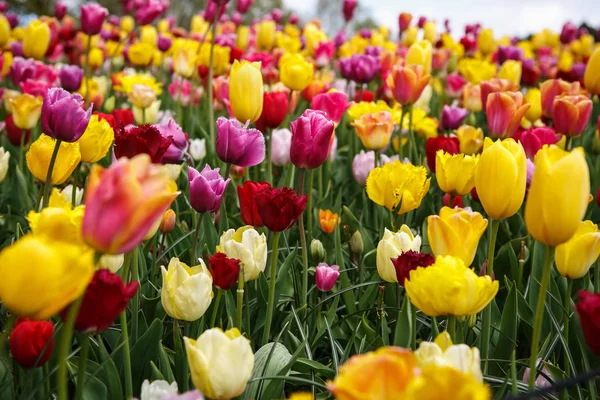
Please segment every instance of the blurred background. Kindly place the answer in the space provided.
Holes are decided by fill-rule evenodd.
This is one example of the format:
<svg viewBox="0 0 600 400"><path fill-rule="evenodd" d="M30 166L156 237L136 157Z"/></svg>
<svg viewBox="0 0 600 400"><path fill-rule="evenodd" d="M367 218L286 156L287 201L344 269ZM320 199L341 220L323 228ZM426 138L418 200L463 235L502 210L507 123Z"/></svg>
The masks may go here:
<svg viewBox="0 0 600 400"><path fill-rule="evenodd" d="M426 0L410 1L388 0L360 0L351 29L356 29L383 24L389 27L393 33L397 31L397 18L400 12L409 12L415 17L425 16L443 26L444 20L449 19L453 34L457 37L461 35L466 24L480 22L483 26L492 28L497 35L511 34L523 37L546 28L559 30L564 22L570 21L579 26L584 23L593 28L600 28L600 0ZM342 0L255 0L249 18L262 16L274 8L280 8L286 13L295 12L304 21L317 17L322 20L324 29L332 34L343 27ZM6 0L12 11L24 16L28 14L45 14L49 15L53 14L54 0ZM192 15L204 8L207 0L171 0L170 13L175 16L179 24L185 26ZM120 0L97 0L113 13L121 13ZM78 7L82 0L63 0L69 7L71 14L78 15ZM21 24L27 23L27 18L21 18Z"/></svg>

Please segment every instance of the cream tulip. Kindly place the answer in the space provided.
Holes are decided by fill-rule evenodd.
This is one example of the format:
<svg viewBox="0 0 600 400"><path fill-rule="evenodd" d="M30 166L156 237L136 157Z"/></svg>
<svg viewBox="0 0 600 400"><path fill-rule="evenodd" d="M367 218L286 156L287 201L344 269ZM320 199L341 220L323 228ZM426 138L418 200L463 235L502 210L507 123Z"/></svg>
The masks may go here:
<svg viewBox="0 0 600 400"><path fill-rule="evenodd" d="M237 230L231 229L223 233L220 239L220 243L217 247L217 251L225 253L229 258L240 259L244 274L244 279L246 282L252 280L257 279L260 273L265 270L267 259L267 245L265 233L259 234L255 229L250 226L244 226Z"/></svg>
<svg viewBox="0 0 600 400"><path fill-rule="evenodd" d="M383 280L389 282L397 282L397 278L396 271L391 259L396 258L405 251L413 250L419 252L421 245L421 240L420 236L414 236L409 227L403 224L398 232L392 232L385 228L384 236L379 242L377 248L377 253L376 262L378 273Z"/></svg>

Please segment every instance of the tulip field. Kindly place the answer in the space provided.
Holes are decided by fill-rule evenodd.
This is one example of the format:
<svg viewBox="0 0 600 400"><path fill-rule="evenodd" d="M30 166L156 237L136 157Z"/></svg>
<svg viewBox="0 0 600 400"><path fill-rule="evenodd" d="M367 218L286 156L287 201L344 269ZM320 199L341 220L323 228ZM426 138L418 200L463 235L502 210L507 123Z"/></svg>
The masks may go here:
<svg viewBox="0 0 600 400"><path fill-rule="evenodd" d="M600 399L600 92L600 29L569 22L523 36L503 36L476 22L450 30L449 23L401 12L394 27L355 24L358 0L340 0L337 11L346 23L338 32L323 24L274 7L257 16L254 0L210 0L197 3L185 22L174 19L170 0L121 0L119 5L57 2L51 15L27 16L0 0L0 399L115 400L375 400Z"/></svg>

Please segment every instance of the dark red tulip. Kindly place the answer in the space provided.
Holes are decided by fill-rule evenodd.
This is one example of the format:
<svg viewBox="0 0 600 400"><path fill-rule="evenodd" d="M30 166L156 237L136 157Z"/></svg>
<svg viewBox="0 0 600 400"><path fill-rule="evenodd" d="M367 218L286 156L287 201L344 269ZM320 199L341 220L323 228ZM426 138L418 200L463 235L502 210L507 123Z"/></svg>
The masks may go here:
<svg viewBox="0 0 600 400"><path fill-rule="evenodd" d="M600 354L600 294L594 294L583 290L578 292L579 300L576 306L577 311L586 342L595 354Z"/></svg>
<svg viewBox="0 0 600 400"><path fill-rule="evenodd" d="M147 125L124 128L122 127L115 132L114 149L114 154L117 159L123 157L132 158L139 154L149 154L153 163L160 163L163 156L166 152L173 141L172 137L165 138L154 126Z"/></svg>
<svg viewBox="0 0 600 400"><path fill-rule="evenodd" d="M435 261L435 257L429 254L417 252L411 250L401 253L397 258L391 260L396 272L398 283L402 286L404 286L404 280L410 278L410 271L417 269L419 267L426 267L432 265Z"/></svg>
<svg viewBox="0 0 600 400"><path fill-rule="evenodd" d="M443 202L443 206L445 206L453 208L457 207L462 208L464 207L462 196L457 196L453 197L452 201L452 205L450 205L450 200L451 194L447 193L442 198Z"/></svg>
<svg viewBox="0 0 600 400"><path fill-rule="evenodd" d="M30 320L26 318L19 318L10 335L10 351L14 359L24 368L40 367L44 365L51 356L54 345L54 325L49 321L42 321Z"/></svg>
<svg viewBox="0 0 600 400"><path fill-rule="evenodd" d="M427 139L426 144L426 148L427 162L430 170L435 173L435 168L436 154L438 150L443 150L450 154L458 154L460 147L460 143L457 137L451 136L438 136L431 138Z"/></svg>
<svg viewBox="0 0 600 400"><path fill-rule="evenodd" d="M224 253L218 252L208 259L209 263L209 270L212 276L214 285L219 288L224 290L228 290L234 286L238 279L240 268L240 260L232 258L228 258Z"/></svg>
<svg viewBox="0 0 600 400"><path fill-rule="evenodd" d="M293 226L305 209L308 199L307 195L298 196L293 189L286 187L280 189L276 189L267 183L256 195L256 205L263 223L271 232L281 232Z"/></svg>
<svg viewBox="0 0 600 400"><path fill-rule="evenodd" d="M244 224L256 227L260 227L264 226L257 207L256 200L256 194L263 189L270 186L267 182L261 182L247 181L242 185L237 187L237 191L240 204L240 211L242 220Z"/></svg>

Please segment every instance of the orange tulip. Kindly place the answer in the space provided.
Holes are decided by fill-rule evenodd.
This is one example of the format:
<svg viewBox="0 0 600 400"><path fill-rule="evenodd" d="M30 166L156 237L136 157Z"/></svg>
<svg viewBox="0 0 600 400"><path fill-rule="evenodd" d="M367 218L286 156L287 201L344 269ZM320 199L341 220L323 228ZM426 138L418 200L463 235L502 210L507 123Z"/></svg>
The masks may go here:
<svg viewBox="0 0 600 400"><path fill-rule="evenodd" d="M386 111L381 111L375 113L365 114L351 124L356 128L356 133L365 147L371 150L380 150L384 148L388 145L394 129L394 123L391 113Z"/></svg>
<svg viewBox="0 0 600 400"><path fill-rule="evenodd" d="M392 70L387 79L387 84L392 92L394 99L403 105L408 105L413 104L418 100L431 78L422 65L409 65L407 66L395 66Z"/></svg>
<svg viewBox="0 0 600 400"><path fill-rule="evenodd" d="M580 88L580 83L576 82L570 83L560 79L550 79L552 80L547 80L540 84L542 108L542 115L547 118L552 118L552 114L554 103L554 98L562 94L568 94L573 95L578 93Z"/></svg>
<svg viewBox="0 0 600 400"><path fill-rule="evenodd" d="M581 134L585 129L589 121L592 111L592 102L586 95L562 95L555 98L552 114L555 130L560 133L566 136L575 136Z"/></svg>
<svg viewBox="0 0 600 400"><path fill-rule="evenodd" d="M319 220L321 228L324 232L329 233L333 233L335 229L336 220L339 225L341 221L338 214L334 213L330 210L325 210L319 209Z"/></svg>
<svg viewBox="0 0 600 400"><path fill-rule="evenodd" d="M513 136L520 124L521 120L531 105L526 103L521 92L497 92L489 95L487 101L486 112L489 134L494 137L509 137Z"/></svg>

